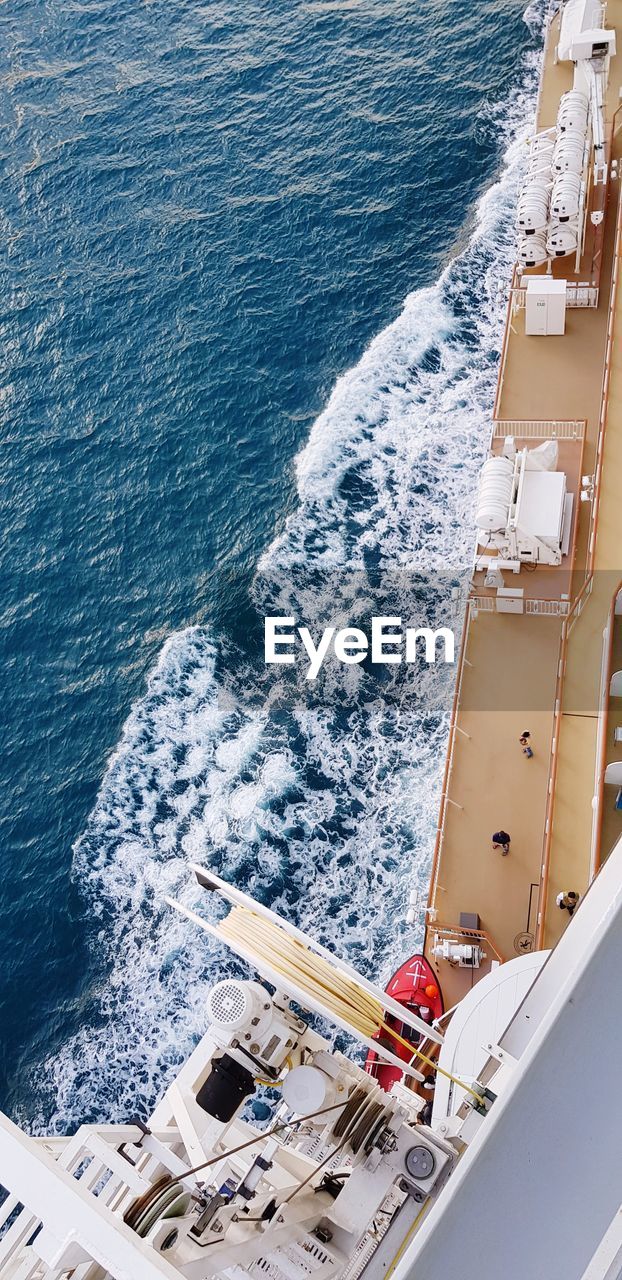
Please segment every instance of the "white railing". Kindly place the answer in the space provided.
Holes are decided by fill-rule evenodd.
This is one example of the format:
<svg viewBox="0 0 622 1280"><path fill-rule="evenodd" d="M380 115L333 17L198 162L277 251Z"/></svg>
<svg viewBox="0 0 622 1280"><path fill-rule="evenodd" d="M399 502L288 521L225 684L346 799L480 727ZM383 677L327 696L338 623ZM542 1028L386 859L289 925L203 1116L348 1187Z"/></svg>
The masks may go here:
<svg viewBox="0 0 622 1280"><path fill-rule="evenodd" d="M468 601L465 613L457 671L457 675L449 726L448 745L442 787L439 815L431 870L428 906L434 908L437 890L441 850L444 836L447 810L450 801L449 790L453 767L458 718L461 702L462 689L465 667L470 664L466 658L466 651L471 620L473 615L471 605L473 601ZM426 932L431 923L426 915Z"/></svg>
<svg viewBox="0 0 622 1280"><path fill-rule="evenodd" d="M469 599L469 607L471 615L474 615L481 611L484 612L495 612L495 598L492 596L474 596Z"/></svg>
<svg viewBox="0 0 622 1280"><path fill-rule="evenodd" d="M622 248L622 202L618 196L617 224L608 317L602 393L592 499L591 526L588 553L590 571L593 570L598 519L604 448L609 402L609 395L616 314L617 289L620 259Z"/></svg>
<svg viewBox="0 0 622 1280"><path fill-rule="evenodd" d="M570 600L544 599L524 597L524 612L529 615L565 617L570 613L571 605ZM480 612L495 612L497 604L497 596L492 595L488 596L472 596L469 600L469 605L472 616L476 616Z"/></svg>
<svg viewBox="0 0 622 1280"><path fill-rule="evenodd" d="M497 420L494 425L492 439L499 439L511 435L521 439L554 439L584 441L586 426L585 420L555 420L551 421L541 420L524 421L520 420Z"/></svg>
<svg viewBox="0 0 622 1280"><path fill-rule="evenodd" d="M588 600L593 588L593 574L590 574L574 604L568 627L568 634L570 635Z"/></svg>
<svg viewBox="0 0 622 1280"><path fill-rule="evenodd" d="M525 614L532 615L566 617L570 611L571 605L569 600L550 600L525 598Z"/></svg>
<svg viewBox="0 0 622 1280"><path fill-rule="evenodd" d="M83 1126L60 1149L56 1160L49 1152L50 1140L29 1138L0 1113L0 1147L3 1163L2 1181L10 1181L12 1190L0 1209L0 1226L6 1228L0 1238L0 1276L30 1280L58 1280L66 1275L90 1276L98 1261L97 1274L104 1274L102 1259L106 1260L106 1274L142 1277L146 1280L173 1280L180 1274L123 1222L123 1212L135 1198L150 1189L161 1170L169 1167L164 1146L153 1152L145 1151L136 1165L123 1156L123 1145L143 1143L144 1135L137 1125ZM56 1236L58 1251L73 1243L92 1259L70 1269L62 1259L58 1266L47 1262L33 1239L40 1225L49 1223L50 1234Z"/></svg>
<svg viewBox="0 0 622 1280"><path fill-rule="evenodd" d="M599 287L586 283L568 283L566 293L566 307L571 308L597 308L599 300ZM525 286L516 286L511 289L512 312L516 312L525 308L527 290Z"/></svg>

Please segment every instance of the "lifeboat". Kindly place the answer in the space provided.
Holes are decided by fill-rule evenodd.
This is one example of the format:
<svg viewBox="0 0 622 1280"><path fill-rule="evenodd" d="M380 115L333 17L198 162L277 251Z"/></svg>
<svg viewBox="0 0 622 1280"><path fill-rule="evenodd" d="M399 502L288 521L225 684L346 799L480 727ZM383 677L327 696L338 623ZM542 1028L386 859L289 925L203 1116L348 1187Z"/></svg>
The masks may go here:
<svg viewBox="0 0 622 1280"><path fill-rule="evenodd" d="M560 225L555 224L550 227L547 239L547 251L550 257L561 257L576 252L578 241L578 233L577 226L571 222Z"/></svg>
<svg viewBox="0 0 622 1280"><path fill-rule="evenodd" d="M519 242L518 249L518 260L523 266L528 267L540 266L548 260L548 255L545 232L537 232L529 236L523 236Z"/></svg>
<svg viewBox="0 0 622 1280"><path fill-rule="evenodd" d="M577 90L573 89L562 95L557 120L557 130L561 133L571 130L577 130L585 134L587 130L589 103L587 95Z"/></svg>
<svg viewBox="0 0 622 1280"><path fill-rule="evenodd" d="M578 174L582 172L584 164L584 155L586 138L583 132L576 130L569 130L558 136L553 155L552 169L555 174L570 172Z"/></svg>
<svg viewBox="0 0 622 1280"><path fill-rule="evenodd" d="M425 958L420 954L415 954L405 961L390 979L385 989L387 994L411 1012L431 1023L443 1014L444 1006L438 979ZM365 1065L365 1070L376 1079L381 1088L388 1092L396 1081L402 1078L403 1072L397 1067L385 1061L370 1049ZM412 1028L403 1024L397 1016L386 1014L386 1023L411 1044L413 1053L422 1038ZM405 1061L409 1061L412 1055L408 1048L383 1031L373 1038L384 1041L394 1054Z"/></svg>
<svg viewBox="0 0 622 1280"><path fill-rule="evenodd" d="M580 208L582 183L578 175L568 172L559 175L554 184L551 199L551 212L554 218L561 224L578 217Z"/></svg>

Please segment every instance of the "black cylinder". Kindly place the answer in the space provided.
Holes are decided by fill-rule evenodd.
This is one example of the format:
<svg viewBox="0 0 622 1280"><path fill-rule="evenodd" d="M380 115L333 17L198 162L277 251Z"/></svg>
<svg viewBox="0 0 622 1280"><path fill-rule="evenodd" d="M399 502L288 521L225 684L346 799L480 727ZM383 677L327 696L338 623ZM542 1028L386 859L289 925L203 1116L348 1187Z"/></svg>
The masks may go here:
<svg viewBox="0 0 622 1280"><path fill-rule="evenodd" d="M213 1061L211 1073L201 1087L196 1096L197 1104L208 1114L223 1123L231 1120L246 1097L254 1092L254 1080L252 1074L227 1053Z"/></svg>

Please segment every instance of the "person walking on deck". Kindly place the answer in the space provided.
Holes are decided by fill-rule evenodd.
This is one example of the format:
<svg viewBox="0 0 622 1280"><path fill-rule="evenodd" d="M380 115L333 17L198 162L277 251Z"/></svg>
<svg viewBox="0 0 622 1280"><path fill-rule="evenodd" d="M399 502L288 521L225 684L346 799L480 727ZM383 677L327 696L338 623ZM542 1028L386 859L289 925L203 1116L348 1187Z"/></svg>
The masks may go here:
<svg viewBox="0 0 622 1280"><path fill-rule="evenodd" d="M492 843L493 849L500 849L503 857L509 853L511 840L510 835L506 832L502 830L492 834Z"/></svg>
<svg viewBox="0 0 622 1280"><path fill-rule="evenodd" d="M533 750L530 744L530 740L531 736L530 731L523 731L519 739L520 744L524 754L528 759L533 757Z"/></svg>
<svg viewBox="0 0 622 1280"><path fill-rule="evenodd" d="M557 895L556 902L558 907L562 910L567 910L571 917L579 902L579 894L575 891L563 891Z"/></svg>

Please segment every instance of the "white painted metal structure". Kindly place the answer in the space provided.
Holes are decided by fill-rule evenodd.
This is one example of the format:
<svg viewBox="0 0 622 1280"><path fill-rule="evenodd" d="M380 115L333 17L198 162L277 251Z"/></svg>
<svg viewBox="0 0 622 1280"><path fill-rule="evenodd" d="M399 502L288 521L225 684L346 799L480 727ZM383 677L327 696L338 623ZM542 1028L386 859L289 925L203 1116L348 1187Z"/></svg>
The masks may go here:
<svg viewBox="0 0 622 1280"><path fill-rule="evenodd" d="M453 1015L446 1032L439 1059L440 1065L455 1077L469 1083L477 1080L490 1056L488 1046L497 1042L540 971L548 953L536 952L519 956L501 965L496 963L487 975L480 979L464 998ZM467 1098L464 1090L447 1076L439 1076L434 1093L433 1123L436 1128L449 1117L456 1115Z"/></svg>
<svg viewBox="0 0 622 1280"><path fill-rule="evenodd" d="M394 1280L444 1280L455 1275L465 1280L617 1280L622 1274L622 1189L619 1177L622 1127L619 1092L622 1051L622 840L607 860L500 1041L496 1056L500 1067L489 1083L499 1096L462 1159L442 1198L431 1210L394 1273Z"/></svg>
<svg viewBox="0 0 622 1280"><path fill-rule="evenodd" d="M615 54L615 32L603 28L604 6L597 0L567 0L563 7L559 40L557 50L557 56L560 61L571 61L576 63L606 54Z"/></svg>
<svg viewBox="0 0 622 1280"><path fill-rule="evenodd" d="M557 442L550 440L533 449L524 448L517 453L513 437L506 437L503 455L493 455L483 463L475 521L478 532L478 545L485 550L494 549L501 560L518 564L525 563L559 565L569 549L573 509L573 495L567 492L565 472L557 471ZM475 567L483 567L477 559Z"/></svg>

